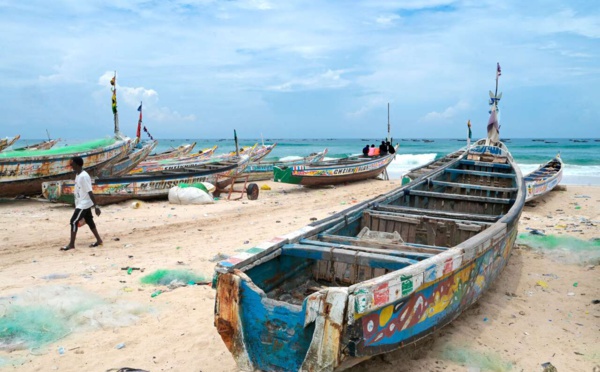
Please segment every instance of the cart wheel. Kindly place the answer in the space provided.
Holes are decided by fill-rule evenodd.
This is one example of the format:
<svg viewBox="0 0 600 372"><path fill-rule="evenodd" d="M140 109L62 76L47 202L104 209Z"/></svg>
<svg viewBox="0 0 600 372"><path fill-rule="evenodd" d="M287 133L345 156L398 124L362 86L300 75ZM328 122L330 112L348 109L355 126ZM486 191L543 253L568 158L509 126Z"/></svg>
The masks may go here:
<svg viewBox="0 0 600 372"><path fill-rule="evenodd" d="M254 183L249 183L246 189L247 191L247 198L250 200L254 200L258 199L259 191L259 187Z"/></svg>

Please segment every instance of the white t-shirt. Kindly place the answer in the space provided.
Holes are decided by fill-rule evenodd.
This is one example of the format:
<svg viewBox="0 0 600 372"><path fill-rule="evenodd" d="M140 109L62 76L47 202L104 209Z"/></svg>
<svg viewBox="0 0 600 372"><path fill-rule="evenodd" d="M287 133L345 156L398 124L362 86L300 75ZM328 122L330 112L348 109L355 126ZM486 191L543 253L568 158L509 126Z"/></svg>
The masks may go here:
<svg viewBox="0 0 600 372"><path fill-rule="evenodd" d="M92 184L91 179L88 173L83 170L80 174L76 175L75 182L75 193L74 191L75 199L75 208L80 209L87 209L93 206L94 204L89 196L89 192L92 191Z"/></svg>

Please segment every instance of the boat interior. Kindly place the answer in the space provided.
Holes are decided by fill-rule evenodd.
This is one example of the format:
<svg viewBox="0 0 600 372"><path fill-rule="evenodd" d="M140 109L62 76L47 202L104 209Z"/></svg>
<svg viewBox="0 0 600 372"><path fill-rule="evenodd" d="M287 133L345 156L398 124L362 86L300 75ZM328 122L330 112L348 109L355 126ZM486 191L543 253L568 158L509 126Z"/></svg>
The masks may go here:
<svg viewBox="0 0 600 372"><path fill-rule="evenodd" d="M391 199L380 199L365 208L341 213L328 224L317 234L283 246L278 256L246 270L246 274L270 298L296 305L301 305L305 297L328 286L348 286L392 272L422 261L459 244L482 232L506 214L514 203L518 191L516 175L511 165L505 157L504 163L469 160L463 156L444 168L436 170L408 184Z"/></svg>
<svg viewBox="0 0 600 372"><path fill-rule="evenodd" d="M553 158L553 160L529 174L524 178L526 182L547 178L551 177L561 170L563 164L558 160Z"/></svg>

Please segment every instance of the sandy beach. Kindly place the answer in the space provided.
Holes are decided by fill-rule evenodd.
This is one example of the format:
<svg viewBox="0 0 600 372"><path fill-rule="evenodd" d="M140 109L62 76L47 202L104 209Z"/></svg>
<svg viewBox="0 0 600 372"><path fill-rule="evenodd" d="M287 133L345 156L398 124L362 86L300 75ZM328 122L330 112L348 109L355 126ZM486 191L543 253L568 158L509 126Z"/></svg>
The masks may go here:
<svg viewBox="0 0 600 372"><path fill-rule="evenodd" d="M15 345L0 339L0 370L33 371L104 371L126 367L155 371L237 371L236 364L213 326L214 291L210 285L192 285L173 288L141 284L140 279L159 270L190 270L210 282L216 259L247 249L260 242L304 226L314 218L324 218L349 206L400 186L400 180L371 180L331 188L309 189L294 185L265 182L272 190L261 190L258 200L218 200L215 204L196 206L171 205L166 201L145 202L137 209L129 202L104 207L96 222L105 244L99 248L88 248L94 239L87 226L81 227L75 249L63 253L58 249L67 243L72 207L33 199L0 201L0 320L18 309L50 310L68 320L66 328L57 340L39 346ZM378 357L354 367L353 371L542 371L542 364L549 362L559 371L600 371L600 303L600 269L597 255L591 259L573 259L568 251L548 253L520 245L513 252L506 269L488 292L473 306L450 325L419 345ZM600 187L568 185L565 191L554 191L522 212L519 233L529 233L533 229L557 236L569 236L586 240L600 237ZM25 314L16 312L17 319L28 319ZM164 291L153 297L158 289Z"/></svg>

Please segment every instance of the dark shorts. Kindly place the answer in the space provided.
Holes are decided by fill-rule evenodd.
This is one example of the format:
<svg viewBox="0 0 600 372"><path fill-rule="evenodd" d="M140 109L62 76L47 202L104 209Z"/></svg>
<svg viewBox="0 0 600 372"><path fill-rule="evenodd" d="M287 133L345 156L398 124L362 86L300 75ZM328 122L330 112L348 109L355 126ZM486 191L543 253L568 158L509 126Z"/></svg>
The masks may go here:
<svg viewBox="0 0 600 372"><path fill-rule="evenodd" d="M78 226L77 222L83 219L92 230L96 227L93 219L92 208L87 209L75 209L70 221L72 232L77 232Z"/></svg>

